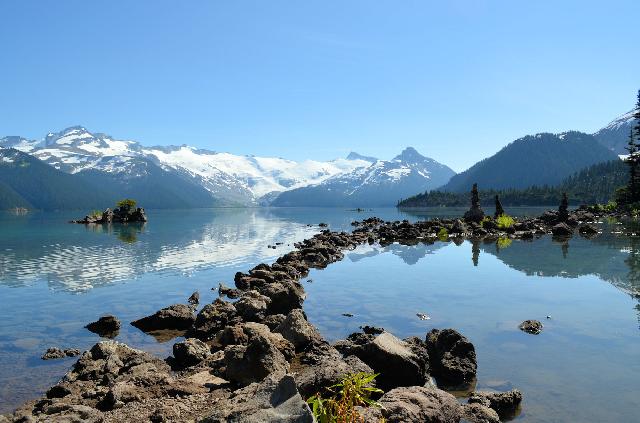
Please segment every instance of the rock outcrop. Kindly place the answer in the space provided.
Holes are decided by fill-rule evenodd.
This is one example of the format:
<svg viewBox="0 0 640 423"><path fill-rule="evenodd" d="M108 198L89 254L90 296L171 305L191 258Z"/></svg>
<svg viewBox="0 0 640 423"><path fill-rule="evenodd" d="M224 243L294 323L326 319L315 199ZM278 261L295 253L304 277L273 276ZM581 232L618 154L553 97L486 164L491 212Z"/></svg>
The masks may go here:
<svg viewBox="0 0 640 423"><path fill-rule="evenodd" d="M120 328L120 321L114 316L110 315L106 315L101 317L96 321L89 324L85 326L88 330L99 335L99 336L109 338L114 338L118 335Z"/></svg>

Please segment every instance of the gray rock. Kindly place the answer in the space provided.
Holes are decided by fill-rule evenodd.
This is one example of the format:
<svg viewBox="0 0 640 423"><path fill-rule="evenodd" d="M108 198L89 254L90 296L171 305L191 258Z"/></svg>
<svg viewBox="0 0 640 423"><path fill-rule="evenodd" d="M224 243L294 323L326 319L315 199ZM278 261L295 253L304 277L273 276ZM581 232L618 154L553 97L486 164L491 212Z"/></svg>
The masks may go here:
<svg viewBox="0 0 640 423"><path fill-rule="evenodd" d="M448 329L440 330L434 329L427 334L426 343L428 348L432 373L437 379L439 384L448 387L456 387L468 385L475 379L477 368L477 363L475 349L471 342L454 329Z"/></svg>
<svg viewBox="0 0 640 423"><path fill-rule="evenodd" d="M274 331L282 334L284 338L291 342L297 350L299 350L305 347L314 340L321 340L322 338L318 330L306 320L306 317L301 309L294 309L287 315L285 319Z"/></svg>
<svg viewBox="0 0 640 423"><path fill-rule="evenodd" d="M530 334L532 334L536 335L541 333L543 329L543 325L540 321L534 320L526 320L519 325L519 329Z"/></svg>
<svg viewBox="0 0 640 423"><path fill-rule="evenodd" d="M211 354L210 347L199 339L195 338L188 338L183 341L173 344L173 353L176 363L183 367L193 366L208 358Z"/></svg>
<svg viewBox="0 0 640 423"><path fill-rule="evenodd" d="M377 416L381 415L387 423L458 423L462 415L462 408L453 395L435 388L416 386L409 387L399 387L384 394L378 402L383 407L379 409L367 409L363 416L366 423L380 421Z"/></svg>
<svg viewBox="0 0 640 423"><path fill-rule="evenodd" d="M271 301L269 297L261 294L255 290L250 290L244 292L239 300L234 305L239 315L246 321L262 321L266 316L267 311Z"/></svg>
<svg viewBox="0 0 640 423"><path fill-rule="evenodd" d="M283 355L269 338L259 333L253 333L249 338L247 345L231 345L224 349L224 361L226 368L226 373L227 379L242 386L261 381L269 375L284 375L289 370L289 364Z"/></svg>
<svg viewBox="0 0 640 423"><path fill-rule="evenodd" d="M184 304L175 304L162 309L151 315L132 322L130 324L145 332L161 330L185 330L192 326L195 320L192 308Z"/></svg>
<svg viewBox="0 0 640 423"><path fill-rule="evenodd" d="M218 291L219 295L223 296L227 296L229 298L234 299L238 298L242 295L242 291L239 289L232 288L228 287L221 282L219 284Z"/></svg>
<svg viewBox="0 0 640 423"><path fill-rule="evenodd" d="M471 404L466 404L462 406L462 417L467 421L471 423L500 423L500 418L496 411L486 406L479 403L473 403Z"/></svg>
<svg viewBox="0 0 640 423"><path fill-rule="evenodd" d="M294 379L290 374L278 377L270 376L261 383L254 383L242 389L235 391L233 397L223 404L215 409L213 414L202 421L206 423L221 423L225 422L238 423L262 423L266 422L297 423L311 423L316 422L309 407L297 391Z"/></svg>
<svg viewBox="0 0 640 423"><path fill-rule="evenodd" d="M376 335L369 335L361 333L356 333L349 336L346 342L339 342L335 345L338 350L345 355L355 355L376 372L380 374L377 379L378 386L385 391L400 386L423 385L428 377L426 372L428 365L423 356L416 354L410 345L387 332Z"/></svg>
<svg viewBox="0 0 640 423"><path fill-rule="evenodd" d="M516 389L511 390L511 391L499 393L489 392L473 392L468 400L468 404L480 404L490 408L497 412L501 418L509 418L515 416L522 400L522 393Z"/></svg>
<svg viewBox="0 0 640 423"><path fill-rule="evenodd" d="M369 373L373 373L372 369L364 363L358 357L351 355L344 357L334 348L324 342L313 345L302 353L299 357L298 363L292 366L291 371L295 373L298 389L305 399L332 386L341 381L346 375L360 372Z"/></svg>
<svg viewBox="0 0 640 423"><path fill-rule="evenodd" d="M270 298L271 302L269 306L269 314L288 314L292 309L301 308L305 297L304 289L299 282L285 281L267 284L258 289L260 293Z"/></svg>
<svg viewBox="0 0 640 423"><path fill-rule="evenodd" d="M590 224L583 224L579 226L578 230L580 235L581 235L588 238L593 237L598 234L598 231L596 227Z"/></svg>
<svg viewBox="0 0 640 423"><path fill-rule="evenodd" d="M233 304L218 298L213 303L205 305L196 317L192 327L188 333L188 337L195 337L202 340L210 340L219 331L236 320L237 314L236 308Z"/></svg>

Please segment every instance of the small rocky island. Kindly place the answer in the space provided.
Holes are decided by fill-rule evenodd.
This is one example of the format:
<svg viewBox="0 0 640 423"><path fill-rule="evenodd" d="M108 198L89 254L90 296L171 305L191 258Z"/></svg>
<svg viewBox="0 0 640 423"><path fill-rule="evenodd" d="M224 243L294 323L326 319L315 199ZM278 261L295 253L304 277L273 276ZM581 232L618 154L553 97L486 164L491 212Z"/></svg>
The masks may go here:
<svg viewBox="0 0 640 423"><path fill-rule="evenodd" d="M147 222L147 217L143 208L140 207L136 207L136 201L131 199L125 199L118 202L115 208L112 211L109 207L104 212L95 211L81 219L71 221L70 223L87 224L98 224L121 223L142 223Z"/></svg>

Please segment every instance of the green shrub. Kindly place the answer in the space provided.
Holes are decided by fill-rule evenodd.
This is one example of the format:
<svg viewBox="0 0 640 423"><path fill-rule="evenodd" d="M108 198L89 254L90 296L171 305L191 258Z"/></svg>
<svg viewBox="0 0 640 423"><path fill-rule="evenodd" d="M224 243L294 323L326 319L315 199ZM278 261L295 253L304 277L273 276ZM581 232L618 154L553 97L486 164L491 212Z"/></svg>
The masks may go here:
<svg viewBox="0 0 640 423"><path fill-rule="evenodd" d="M318 423L344 423L357 422L362 420L362 418L355 409L356 406L369 406L380 407L380 405L370 397L374 394L382 394L383 390L370 386L378 374L365 373L361 372L347 375L337 384L332 386L326 390L328 395L326 398L319 393L307 399L307 403L309 404L315 418Z"/></svg>
<svg viewBox="0 0 640 423"><path fill-rule="evenodd" d="M439 232L437 234L438 239L441 241L447 241L449 237L449 234L446 228L441 228Z"/></svg>
<svg viewBox="0 0 640 423"><path fill-rule="evenodd" d="M485 223L492 221L492 218L489 216L484 216L484 217L480 223L483 228L485 225Z"/></svg>
<svg viewBox="0 0 640 423"><path fill-rule="evenodd" d="M505 214L501 214L496 220L496 222L499 229L505 229L511 227L515 223L514 219L510 216Z"/></svg>
<svg viewBox="0 0 640 423"><path fill-rule="evenodd" d="M117 207L124 209L128 211L135 209L137 203L135 200L131 199L124 199L117 202Z"/></svg>
<svg viewBox="0 0 640 423"><path fill-rule="evenodd" d="M95 218L101 218L103 213L102 211L98 210L92 210L89 214L90 217Z"/></svg>

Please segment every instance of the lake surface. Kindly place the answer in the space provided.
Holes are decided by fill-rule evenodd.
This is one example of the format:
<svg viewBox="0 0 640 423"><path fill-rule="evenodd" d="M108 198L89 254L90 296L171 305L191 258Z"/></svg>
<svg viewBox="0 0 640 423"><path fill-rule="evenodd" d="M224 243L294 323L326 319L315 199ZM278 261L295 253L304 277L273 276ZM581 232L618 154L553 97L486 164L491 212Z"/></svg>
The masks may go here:
<svg viewBox="0 0 640 423"><path fill-rule="evenodd" d="M640 238L630 233L640 233L638 222L602 222L603 234L590 241L576 236L567 242L555 242L549 236L533 241L501 241L497 243L441 242L411 246L364 246L345 254L345 259L322 270L313 270L304 282L308 296L304 306L309 319L330 341L343 338L363 324L381 326L398 336L424 336L431 328L457 328L474 343L478 357L478 388L502 390L517 388L524 392L524 405L516 422L565 422L637 421L640 396ZM88 227L65 223L82 212L31 213L23 216L0 212L0 412L8 412L24 401L39 396L68 370L76 358L50 361L39 360L48 346L88 348L101 338L82 327L106 312L118 316L124 323L117 340L164 357L170 354L173 341L161 342L126 324L170 304L184 301L195 289L201 293L201 304L212 301L218 294L210 289L222 281L232 286L234 272L247 270L261 262L270 262L292 248L293 243L319 232L318 222L327 222L332 230L351 230L350 221L375 215L387 220L416 219L463 214L463 210L443 209L403 212L390 208L362 212L334 209L209 209L203 210L149 211L149 224ZM538 337L518 331L517 324L526 319L540 319L546 326ZM514 215L540 213L540 209L507 209ZM427 313L431 320L419 320L415 313ZM275 250L267 246L282 242Z"/></svg>

